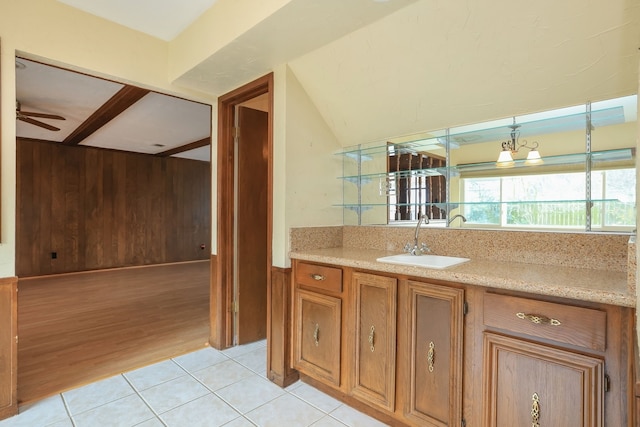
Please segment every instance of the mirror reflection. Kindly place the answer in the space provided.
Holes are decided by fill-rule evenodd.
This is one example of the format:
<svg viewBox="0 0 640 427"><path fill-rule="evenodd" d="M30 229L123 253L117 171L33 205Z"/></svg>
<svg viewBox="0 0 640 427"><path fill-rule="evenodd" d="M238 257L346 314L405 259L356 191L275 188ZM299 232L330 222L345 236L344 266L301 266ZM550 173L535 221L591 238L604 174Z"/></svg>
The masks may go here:
<svg viewBox="0 0 640 427"><path fill-rule="evenodd" d="M348 148L343 153L344 220L349 225L414 223L421 213L429 217L429 226L552 230L630 232L635 229L635 163L637 95L555 110L395 138L382 142Z"/></svg>

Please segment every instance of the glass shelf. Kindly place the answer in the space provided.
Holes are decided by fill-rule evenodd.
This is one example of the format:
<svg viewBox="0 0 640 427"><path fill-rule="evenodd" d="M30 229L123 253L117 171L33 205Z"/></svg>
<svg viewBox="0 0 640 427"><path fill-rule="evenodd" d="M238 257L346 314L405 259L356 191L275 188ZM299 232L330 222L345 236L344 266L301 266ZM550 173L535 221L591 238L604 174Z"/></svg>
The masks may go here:
<svg viewBox="0 0 640 427"><path fill-rule="evenodd" d="M486 206L513 205L542 204L546 205L555 204L568 204L573 203L586 205L587 200L581 200L576 199L572 200L559 200L517 201L493 201L471 202L435 203L395 203L394 206L401 207L434 207L443 209L449 204L449 211L460 207L471 206ZM333 207L339 207L353 209L360 206L372 208L374 207L387 206L387 203L364 203L360 204L334 204ZM588 202L593 204L602 203L628 203L617 199L593 199Z"/></svg>
<svg viewBox="0 0 640 427"><path fill-rule="evenodd" d="M370 161L377 155L386 154L394 151L402 153L414 153L446 148L446 130L428 132L433 136L400 142L393 142L395 138L384 142L379 141L346 148L336 154L353 160ZM587 125L587 111L579 113L530 121L517 122L520 139L524 138L559 132L565 132L579 130L585 130ZM449 140L452 146L457 147L476 143L507 140L512 123L506 123L502 120L503 124L495 126L495 122L490 122L450 129ZM591 111L591 126L597 128L625 122L624 109L620 106L610 108Z"/></svg>
<svg viewBox="0 0 640 427"><path fill-rule="evenodd" d="M433 215L435 220L447 219L454 213L460 213L469 219L469 223L484 224L476 219L483 217L503 221L526 221L531 216L533 229L540 225L538 219L547 214L564 218L573 215L571 221L580 216L586 232L606 215L606 224L630 231L635 227L635 178L629 178L630 169L635 169L635 125L628 126L635 121L637 98L632 96L593 104L618 106L590 111L590 104L557 110L428 132L347 147L336 154L342 158L342 204L333 205L344 209L344 223L355 225L414 220L418 208ZM521 156L541 141L542 164L527 164L526 159L514 158L513 165L507 168L496 166L501 141L506 141L514 137ZM531 185L531 191L522 191L522 197L544 197L548 200L505 201L512 185ZM544 188L546 182L567 182L567 191ZM464 201L464 194L473 200L503 200L474 202ZM516 123L518 136L510 135ZM535 142L525 146L527 138ZM565 224L574 230L576 224ZM589 193L598 199L589 199ZM419 204L412 200L423 200Z"/></svg>
<svg viewBox="0 0 640 427"><path fill-rule="evenodd" d="M496 169L496 162L480 162L482 163L463 164L447 167L428 168L396 172L386 172L368 173L357 175L342 176L337 178L356 184L360 179L361 184L366 184L380 178L387 178L392 174L398 179L414 177L446 176L447 169L449 169L450 176L456 176L461 172L483 171ZM551 156L546 156L542 158L544 164L534 165L528 165L524 159L514 160L514 166L508 169L518 168L543 169L550 166L564 166L586 164L588 153L577 153L571 154ZM631 148L619 149L591 152L591 163L596 166L600 163L616 161L632 160L634 157L634 149Z"/></svg>

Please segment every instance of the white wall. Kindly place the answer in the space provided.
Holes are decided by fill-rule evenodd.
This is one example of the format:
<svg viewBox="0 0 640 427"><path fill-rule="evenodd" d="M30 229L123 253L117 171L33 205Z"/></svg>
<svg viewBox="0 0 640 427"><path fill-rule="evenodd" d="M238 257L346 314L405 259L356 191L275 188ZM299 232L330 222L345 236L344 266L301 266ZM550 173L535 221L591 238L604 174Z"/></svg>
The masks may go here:
<svg viewBox="0 0 640 427"><path fill-rule="evenodd" d="M291 264L288 257L289 245L289 231L290 227L337 225L342 225L342 209L334 206L341 203L341 183L337 178L341 173L341 159L334 154L340 150L340 145L331 131L288 66L282 65L275 70L274 129L274 172L273 195L274 213L273 266L287 267Z"/></svg>

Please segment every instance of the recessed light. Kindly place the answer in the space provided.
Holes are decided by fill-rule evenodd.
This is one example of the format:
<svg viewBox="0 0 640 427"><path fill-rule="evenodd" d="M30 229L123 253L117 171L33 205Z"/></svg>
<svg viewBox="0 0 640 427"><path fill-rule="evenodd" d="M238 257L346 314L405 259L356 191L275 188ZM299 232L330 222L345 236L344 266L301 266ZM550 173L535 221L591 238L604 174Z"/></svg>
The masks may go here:
<svg viewBox="0 0 640 427"><path fill-rule="evenodd" d="M159 147L165 147L165 145L163 144L156 143L151 145L154 145L152 146Z"/></svg>

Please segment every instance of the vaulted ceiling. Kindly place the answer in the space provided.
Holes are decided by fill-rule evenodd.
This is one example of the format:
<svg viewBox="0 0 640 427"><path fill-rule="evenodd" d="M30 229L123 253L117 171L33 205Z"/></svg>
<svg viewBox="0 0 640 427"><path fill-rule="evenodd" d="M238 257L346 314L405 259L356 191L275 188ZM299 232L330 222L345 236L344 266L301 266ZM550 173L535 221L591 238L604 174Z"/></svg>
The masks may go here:
<svg viewBox="0 0 640 427"><path fill-rule="evenodd" d="M638 49L640 45L640 2L634 1L591 2L587 8L581 0L522 2L495 0L488 2L452 2L444 0L282 0L271 14L193 64L188 64L171 83L210 95L212 99L270 71L282 63L289 66L334 134L343 145L513 116L638 93ZM210 117L203 126L194 124L209 106L150 92L80 143L156 154L203 140L209 135ZM108 81L89 89L86 96L77 88L56 94L46 92L56 86L42 81L24 86L22 80L31 64L25 70L17 70L18 96L23 109L63 115L67 118L57 135L20 123L17 135L65 141L100 107L127 85ZM212 4L202 15L213 13L224 0L201 0L191 3L196 9L187 9L181 0L141 0L131 12L127 0L58 0L74 7L167 40L199 16L205 3ZM73 109L54 104L53 99L66 99ZM146 24L160 24L151 30ZM174 139L175 133L186 137Z"/></svg>

